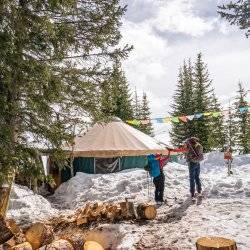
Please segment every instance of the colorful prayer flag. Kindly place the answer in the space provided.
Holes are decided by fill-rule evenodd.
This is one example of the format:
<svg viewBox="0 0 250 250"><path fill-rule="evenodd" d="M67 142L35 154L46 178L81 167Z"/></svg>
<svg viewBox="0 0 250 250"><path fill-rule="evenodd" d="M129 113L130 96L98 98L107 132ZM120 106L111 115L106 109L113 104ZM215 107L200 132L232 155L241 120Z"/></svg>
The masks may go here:
<svg viewBox="0 0 250 250"><path fill-rule="evenodd" d="M221 112L213 112L212 114L213 118L214 116L215 118L220 116Z"/></svg>
<svg viewBox="0 0 250 250"><path fill-rule="evenodd" d="M172 116L171 121L175 123L179 123L179 118L177 117L173 117Z"/></svg>
<svg viewBox="0 0 250 250"><path fill-rule="evenodd" d="M239 110L240 112L244 112L248 111L248 107L240 107Z"/></svg>
<svg viewBox="0 0 250 250"><path fill-rule="evenodd" d="M157 118L155 119L157 123L163 123L163 118Z"/></svg>
<svg viewBox="0 0 250 250"><path fill-rule="evenodd" d="M182 116L178 118L180 119L178 120L180 120L186 123L187 121L188 123L188 119L187 116Z"/></svg>
<svg viewBox="0 0 250 250"><path fill-rule="evenodd" d="M170 123L171 121L171 117L167 117L163 118L164 123Z"/></svg>
<svg viewBox="0 0 250 250"><path fill-rule="evenodd" d="M196 113L194 116L195 119L198 119L202 117L204 115L201 113Z"/></svg>
<svg viewBox="0 0 250 250"><path fill-rule="evenodd" d="M150 120L142 120L141 123L142 124L144 125L149 124Z"/></svg>
<svg viewBox="0 0 250 250"><path fill-rule="evenodd" d="M127 123L138 126L139 124L140 126L140 121L136 120L128 120Z"/></svg>
<svg viewBox="0 0 250 250"><path fill-rule="evenodd" d="M205 116L209 116L213 113L210 112L206 112L202 114Z"/></svg>
<svg viewBox="0 0 250 250"><path fill-rule="evenodd" d="M194 118L194 115L191 115L187 116L187 117L191 122Z"/></svg>

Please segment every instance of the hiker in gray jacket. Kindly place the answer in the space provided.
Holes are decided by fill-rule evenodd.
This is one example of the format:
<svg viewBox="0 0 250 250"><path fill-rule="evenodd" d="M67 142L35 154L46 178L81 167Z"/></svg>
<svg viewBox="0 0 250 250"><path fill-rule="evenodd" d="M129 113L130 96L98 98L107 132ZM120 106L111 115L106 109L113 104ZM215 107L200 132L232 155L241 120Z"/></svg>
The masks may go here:
<svg viewBox="0 0 250 250"><path fill-rule="evenodd" d="M198 195L201 195L202 187L201 188L200 173L200 163L203 159L203 148L201 144L199 143L199 139L195 137L190 137L192 138L187 139L185 143L187 148L186 159L188 164L189 170L190 188L191 198L193 199L195 196L195 188L198 193Z"/></svg>

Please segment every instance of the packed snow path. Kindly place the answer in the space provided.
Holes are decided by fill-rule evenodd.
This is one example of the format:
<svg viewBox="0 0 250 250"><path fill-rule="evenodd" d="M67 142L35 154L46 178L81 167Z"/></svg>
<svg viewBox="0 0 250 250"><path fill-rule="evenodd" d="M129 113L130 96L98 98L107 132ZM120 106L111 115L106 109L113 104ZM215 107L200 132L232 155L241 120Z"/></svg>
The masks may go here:
<svg viewBox="0 0 250 250"><path fill-rule="evenodd" d="M124 236L119 248L124 250L141 249L195 249L195 243L198 238L204 236L223 236L236 240L239 250L246 250L250 249L250 171L250 155L239 156L235 158L233 168L234 175L228 177L222 154L214 152L207 155L201 166L201 176L203 188L205 196L201 203L194 204L190 201L189 194L188 168L185 164L169 163L165 168L166 181L165 198L168 204L161 206L158 210L158 215L156 220L138 224L124 223L111 226L115 228L119 234ZM90 175L82 173L77 173L75 177L60 186L53 197L54 204L57 208L66 209L73 209L83 206L89 201L117 201L122 200L126 197L134 198L134 202L146 202L153 199L153 186L148 190L147 173L143 170L136 169L107 175ZM13 206L8 215L19 218L24 215L31 220L38 219L31 215L33 206L26 201L26 206L20 210L20 206ZM39 218L50 215L41 208L39 210ZM13 197L17 200L12 204L18 204L18 197ZM38 205L41 199L37 198ZM33 203L36 196L32 198ZM150 190L150 196L147 195Z"/></svg>

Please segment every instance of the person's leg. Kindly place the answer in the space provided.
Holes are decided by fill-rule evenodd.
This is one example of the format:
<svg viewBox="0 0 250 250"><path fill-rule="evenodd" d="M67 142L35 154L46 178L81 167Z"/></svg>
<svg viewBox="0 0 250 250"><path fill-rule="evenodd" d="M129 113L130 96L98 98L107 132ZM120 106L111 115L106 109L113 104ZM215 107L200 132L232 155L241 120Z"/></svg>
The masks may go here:
<svg viewBox="0 0 250 250"><path fill-rule="evenodd" d="M194 163L190 162L189 165L189 172L190 188L190 192L192 197L194 196L195 190L195 168Z"/></svg>
<svg viewBox="0 0 250 250"><path fill-rule="evenodd" d="M164 193L165 181L165 177L163 173L161 173L159 185L159 201L163 202L164 200Z"/></svg>
<svg viewBox="0 0 250 250"><path fill-rule="evenodd" d="M160 197L159 199L159 185L160 187L159 182L159 175L157 178L156 176L153 180L153 182L155 186L155 200L156 202L159 201Z"/></svg>
<svg viewBox="0 0 250 250"><path fill-rule="evenodd" d="M201 188L200 173L200 163L197 163L197 164L195 168L195 179L196 189L198 193L201 193L202 188Z"/></svg>

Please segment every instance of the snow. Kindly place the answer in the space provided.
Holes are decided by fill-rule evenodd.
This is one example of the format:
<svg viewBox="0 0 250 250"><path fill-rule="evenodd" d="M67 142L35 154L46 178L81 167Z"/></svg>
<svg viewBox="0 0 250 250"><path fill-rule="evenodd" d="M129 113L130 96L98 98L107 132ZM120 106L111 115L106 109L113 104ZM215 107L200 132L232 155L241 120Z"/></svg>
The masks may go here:
<svg viewBox="0 0 250 250"><path fill-rule="evenodd" d="M50 202L40 195L35 194L28 188L24 186L17 185L15 184L12 189L9 207L8 211L7 216L13 218L20 224L26 225L36 221L40 221L50 217L55 216L58 212L57 210L52 208Z"/></svg>
<svg viewBox="0 0 250 250"><path fill-rule="evenodd" d="M189 188L188 168L182 160L177 163L168 163L164 169L165 175L165 198L168 204L158 208L157 220L140 223L124 222L111 227L119 233L122 239L117 249L130 250L135 249L135 245L149 249L195 249L195 242L199 237L210 236L219 236L235 239L239 250L245 250L250 249L250 240L249 236L250 226L250 155L235 156L233 163L233 175L228 176L222 153L218 152L212 152L206 155L201 165L201 177L204 195L202 202L194 204L190 201ZM135 203L144 202L153 202L154 187L145 170L139 169L134 169L112 174L95 175L80 173L59 187L51 200L62 209L75 209L82 206L91 201L119 201L130 197ZM12 208L9 212L9 216L21 220L25 219L29 221L42 219L48 217L57 212L51 206L48 201L32 192L26 188L15 185L11 201Z"/></svg>
<svg viewBox="0 0 250 250"><path fill-rule="evenodd" d="M147 185L147 174L145 170L141 169L134 169L132 170L126 170L119 173L114 173L105 175L101 174L97 174L95 175L78 172L75 177L74 177L67 182L60 185L60 187L56 190L54 199L55 198L59 204L59 201L66 208L74 208L83 206L86 202L93 201L118 201L123 200L126 198L131 198L138 197L140 201L144 201L147 196L147 191L145 188Z"/></svg>

